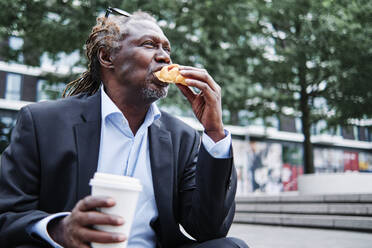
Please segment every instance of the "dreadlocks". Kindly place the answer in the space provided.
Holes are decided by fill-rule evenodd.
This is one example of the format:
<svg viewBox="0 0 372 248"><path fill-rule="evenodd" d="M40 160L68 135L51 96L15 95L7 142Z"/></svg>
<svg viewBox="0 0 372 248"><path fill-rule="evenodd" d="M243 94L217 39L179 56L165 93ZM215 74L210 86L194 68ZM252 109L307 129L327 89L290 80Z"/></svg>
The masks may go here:
<svg viewBox="0 0 372 248"><path fill-rule="evenodd" d="M101 84L100 67L100 63L98 57L98 50L102 47L111 54L121 47L119 47L119 42L125 38L127 33L126 27L131 20L148 20L156 23L156 20L146 12L138 11L133 13L130 17L118 16L101 17L97 18L97 22L88 38L86 42L86 55L88 59L88 70L79 76L80 77L67 84L67 85L63 93L63 97L75 95L82 93L87 93L91 95L95 93L99 90Z"/></svg>

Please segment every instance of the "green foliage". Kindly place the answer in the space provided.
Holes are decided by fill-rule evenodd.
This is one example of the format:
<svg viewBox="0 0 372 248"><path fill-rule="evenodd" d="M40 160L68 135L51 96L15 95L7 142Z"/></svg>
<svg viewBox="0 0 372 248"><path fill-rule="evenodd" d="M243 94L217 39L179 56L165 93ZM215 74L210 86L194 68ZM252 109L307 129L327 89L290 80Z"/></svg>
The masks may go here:
<svg viewBox="0 0 372 248"><path fill-rule="evenodd" d="M372 117L372 110L371 108L372 98L372 20L371 16L372 10L372 2L360 0L358 1L345 1L341 4L334 6L328 6L335 9L336 14L329 19L334 27L334 29L338 31L335 37L338 47L334 52L333 57L338 63L333 70L335 77L333 78L334 87L330 89L328 98L330 106L334 107L336 112L333 121L347 123L348 120L352 118L360 119ZM327 2L335 3L332 0Z"/></svg>
<svg viewBox="0 0 372 248"><path fill-rule="evenodd" d="M371 46L372 28L370 15L372 2L367 0L342 1L328 0L285 0L281 1L265 0L198 1L194 0L160 0L156 1L140 0L129 1L79 0L0 0L0 35L3 40L14 35L25 39L21 49L15 51L3 45L0 55L8 61L14 61L36 66L40 65L40 56L45 53L53 60L57 60L61 52L68 54L78 50L82 59L76 64L86 66L84 51L84 43L98 15L102 15L108 5L121 8L130 12L140 9L150 12L156 17L172 44L172 58L175 63L198 66L206 68L223 90L223 108L229 112L227 121L234 124L239 122L238 113L242 110L249 110L256 116L262 117L282 114L287 115L303 116L304 108L310 111L309 117L311 122L332 117L345 122L350 118L363 118L372 116L371 109L367 107L371 100ZM161 102L166 105L176 105L186 109L188 105L176 87L171 86L168 98ZM69 75L65 79L55 75L45 75L49 82L69 81L78 75ZM327 100L324 104L316 104L321 97Z"/></svg>
<svg viewBox="0 0 372 248"><path fill-rule="evenodd" d="M255 67L253 78L262 87L252 91L249 99L258 99L249 101L248 108L260 116L276 114L287 114L288 107L294 110L294 115L304 116L304 107L310 111L310 122L315 122L319 120L336 120L344 123L351 118L372 118L372 109L367 107L372 101L372 86L371 82L372 74L372 39L372 20L370 16L372 9L372 2L363 0L349 1L326 1L322 0L302 1L289 0L283 1L262 1L256 0L254 4L257 10L257 24L259 28L254 36L261 40L261 47L267 50L257 58L259 65ZM326 103L322 103L321 99L325 99Z"/></svg>
<svg viewBox="0 0 372 248"><path fill-rule="evenodd" d="M140 9L152 13L160 22L165 32L172 44L172 58L175 63L198 66L206 68L223 89L224 108L233 113L245 108L245 102L248 92L247 86L249 82L246 57L255 55L255 51L250 48L249 41L250 24L246 13L250 11L243 0L221 1L195 1L190 0L176 1L158 0L160 1L111 1L109 5L121 8L130 12ZM60 52L70 53L79 49L82 59L79 64L85 65L83 45L98 14L102 15L107 5L107 1L52 1L48 0L32 1L25 0L7 1L1 0L0 5L0 35L4 38L15 35L24 39L24 46L19 50L13 51L7 47L1 51L2 56L11 61L16 61L35 66L39 65L41 56L45 51L51 59L57 60ZM162 104L171 105L177 104L181 107L188 106L176 87L171 87L168 98L164 100ZM48 75L46 79L52 83L55 78ZM8 11L15 8L18 12Z"/></svg>
<svg viewBox="0 0 372 248"><path fill-rule="evenodd" d="M40 65L40 57L46 51L52 59L56 59L57 54L62 51L68 53L70 53L77 49L82 48L83 42L95 18L96 10L90 7L90 1L82 1L80 6L74 6L73 1L56 1L42 0L38 1L18 0L11 1L3 0L0 3L0 22L1 24L0 35L4 38L14 35L23 38L24 44L20 50L16 51L10 59L13 60L19 60L19 54L23 54L23 59L25 64L36 66ZM10 48L6 48L2 50L3 55Z"/></svg>

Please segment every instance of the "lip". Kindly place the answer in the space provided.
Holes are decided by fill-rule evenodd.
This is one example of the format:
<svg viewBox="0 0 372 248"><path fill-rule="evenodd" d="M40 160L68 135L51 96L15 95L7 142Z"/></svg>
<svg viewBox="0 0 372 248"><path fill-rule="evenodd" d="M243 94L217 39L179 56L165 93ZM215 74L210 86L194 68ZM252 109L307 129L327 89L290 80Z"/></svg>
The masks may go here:
<svg viewBox="0 0 372 248"><path fill-rule="evenodd" d="M157 67L152 71L152 75L154 79L151 81L155 84L162 87L165 87L169 85L168 83L160 81L155 75L156 72L160 71L163 67L168 65L169 64L164 64L162 65L161 65Z"/></svg>
<svg viewBox="0 0 372 248"><path fill-rule="evenodd" d="M170 84L161 81L157 79L156 78L153 82L152 80L153 83L161 87L166 87Z"/></svg>
<svg viewBox="0 0 372 248"><path fill-rule="evenodd" d="M169 84L165 82L160 81L155 75L154 73L156 72L155 70L153 74L152 72L153 80L151 80L151 82L161 87L167 87Z"/></svg>

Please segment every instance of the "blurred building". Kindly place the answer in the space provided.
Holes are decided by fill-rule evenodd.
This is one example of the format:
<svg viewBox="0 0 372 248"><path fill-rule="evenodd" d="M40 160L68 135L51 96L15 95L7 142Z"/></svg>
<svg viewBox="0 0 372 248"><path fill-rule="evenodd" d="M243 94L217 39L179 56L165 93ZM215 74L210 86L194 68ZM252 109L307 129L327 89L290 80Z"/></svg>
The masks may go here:
<svg viewBox="0 0 372 248"><path fill-rule="evenodd" d="M233 134L233 144L235 163L239 177L238 194L243 195L253 192L276 193L297 190L297 177L304 173L303 164L303 150L302 148L303 136L300 132L300 127L295 125L295 120L289 121L287 118L286 122L279 121L280 126L267 128L263 126L250 125L245 127L231 126L226 127ZM368 173L372 171L372 133L370 127L358 126L354 126L350 128L339 127L336 134L318 133L313 133L312 140L314 151L314 159L315 173L349 173L355 171ZM187 123L200 130L202 129L201 125L193 119L189 118L181 118Z"/></svg>
<svg viewBox="0 0 372 248"><path fill-rule="evenodd" d="M78 59L78 53L73 53L70 55L60 53L58 62L54 63L48 58L47 54L43 54L41 61L41 67L31 67L23 64L1 61L3 60L0 56L0 155L8 141L11 129L15 123L18 110L25 105L35 102L53 99L60 97L66 82L56 83L52 85L47 83L44 79L47 74L51 73L56 74L79 73L84 70L81 68L75 68L71 69L71 67ZM0 42L1 49L9 47L14 50L18 50L23 44L23 39L16 37L7 37L9 38ZM23 60L22 55L20 55L19 61Z"/></svg>
<svg viewBox="0 0 372 248"><path fill-rule="evenodd" d="M65 85L64 83L50 85L45 82L42 75L46 72L39 68L33 68L18 64L10 64L0 61L0 128L3 128L0 132L0 142L4 142L10 131L10 128L15 124L17 113L20 107L31 103L50 99L51 98L60 95ZM0 145L1 152L2 150Z"/></svg>

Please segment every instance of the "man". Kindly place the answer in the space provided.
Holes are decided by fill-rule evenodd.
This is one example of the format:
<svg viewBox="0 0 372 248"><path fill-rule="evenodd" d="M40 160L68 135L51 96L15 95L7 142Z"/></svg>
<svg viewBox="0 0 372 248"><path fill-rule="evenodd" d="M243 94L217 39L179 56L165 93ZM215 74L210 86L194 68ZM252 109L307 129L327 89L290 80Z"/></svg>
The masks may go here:
<svg viewBox="0 0 372 248"><path fill-rule="evenodd" d="M102 243L112 243L121 242L129 238L128 248L139 247L247 247L241 240L225 237L233 220L236 177L230 149L231 137L223 128L221 116L221 98L220 87L205 70L181 65L180 70L188 85L200 89L199 95L186 86L178 86L191 104L193 111L205 129L201 145L198 133L170 115L159 111L154 102L167 94L168 84L162 82L153 75L164 66L171 64L169 42L153 18L142 12L137 12L132 15L120 12L123 16L108 16L98 19L86 44L89 70L67 87L67 94L71 96L55 102L41 103L27 106L20 111L17 124L13 132L11 144L3 154L0 183L0 247L22 246L89 247L91 242ZM144 189L140 196L130 236L126 237L121 234L103 232L93 229L94 224L125 225L125 220L118 216L112 216L98 212L97 208L115 206L115 199L89 196L90 192L88 182L96 171L136 177L141 180ZM180 224L196 241L186 238L179 229Z"/></svg>

